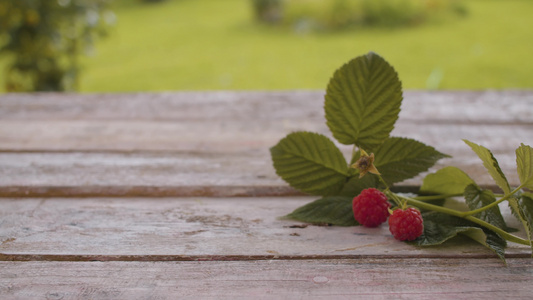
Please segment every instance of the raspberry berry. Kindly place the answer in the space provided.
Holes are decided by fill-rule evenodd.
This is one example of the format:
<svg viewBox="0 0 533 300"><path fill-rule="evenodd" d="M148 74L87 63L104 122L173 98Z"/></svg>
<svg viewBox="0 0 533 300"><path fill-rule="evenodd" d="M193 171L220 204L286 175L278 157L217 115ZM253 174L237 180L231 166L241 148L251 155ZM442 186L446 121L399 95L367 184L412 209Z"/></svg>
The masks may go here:
<svg viewBox="0 0 533 300"><path fill-rule="evenodd" d="M389 229L392 234L397 240L404 241L412 241L422 235L424 227L423 226L423 220L421 214L419 210L411 207L404 210L398 209L394 210L392 214L389 219Z"/></svg>
<svg viewBox="0 0 533 300"><path fill-rule="evenodd" d="M391 206L387 199L386 195L380 191L374 188L369 188L364 190L357 196L353 200L352 205L355 219L362 225L366 227L376 227L386 221L389 215L388 209Z"/></svg>

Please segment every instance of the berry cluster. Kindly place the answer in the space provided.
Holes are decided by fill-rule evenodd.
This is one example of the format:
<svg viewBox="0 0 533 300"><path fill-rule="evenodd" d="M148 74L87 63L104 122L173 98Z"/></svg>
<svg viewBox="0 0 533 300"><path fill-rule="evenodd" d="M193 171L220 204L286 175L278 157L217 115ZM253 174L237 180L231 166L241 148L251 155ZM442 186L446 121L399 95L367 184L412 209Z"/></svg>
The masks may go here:
<svg viewBox="0 0 533 300"><path fill-rule="evenodd" d="M423 220L419 210L411 207L404 209L397 208L390 215L390 209L391 205L388 200L385 194L377 189L373 188L369 188L362 191L359 195L354 198L352 203L354 216L357 222L366 227L377 227L389 219L389 230L396 239L403 241L412 241L422 235L423 231Z"/></svg>

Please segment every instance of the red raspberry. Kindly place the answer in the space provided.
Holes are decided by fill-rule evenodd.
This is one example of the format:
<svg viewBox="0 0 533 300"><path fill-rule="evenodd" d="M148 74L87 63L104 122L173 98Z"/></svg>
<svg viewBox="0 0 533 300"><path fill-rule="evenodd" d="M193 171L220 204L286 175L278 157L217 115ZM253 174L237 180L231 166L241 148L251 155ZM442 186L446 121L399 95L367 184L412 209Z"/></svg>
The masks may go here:
<svg viewBox="0 0 533 300"><path fill-rule="evenodd" d="M352 205L355 219L362 225L366 227L376 227L386 221L389 215L389 211L388 210L391 205L387 200L387 198L384 193L374 188L369 188L364 190L357 196L353 200Z"/></svg>
<svg viewBox="0 0 533 300"><path fill-rule="evenodd" d="M419 210L415 208L408 208L404 210L400 209L395 209L389 219L389 229L392 234L397 240L404 241L412 241L422 235L424 227L423 226L423 220L421 214Z"/></svg>

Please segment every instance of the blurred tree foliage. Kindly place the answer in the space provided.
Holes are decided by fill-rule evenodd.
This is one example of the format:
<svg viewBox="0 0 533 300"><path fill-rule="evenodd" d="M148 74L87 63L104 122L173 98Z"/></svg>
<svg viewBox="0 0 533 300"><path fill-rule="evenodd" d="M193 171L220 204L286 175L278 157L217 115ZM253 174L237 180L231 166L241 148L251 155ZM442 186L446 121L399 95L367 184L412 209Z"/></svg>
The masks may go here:
<svg viewBox="0 0 533 300"><path fill-rule="evenodd" d="M463 3L464 0L252 0L255 15L257 20L261 22L293 28L298 32L313 31L330 31L354 28L377 27L401 27L417 25L430 21L455 16L463 16L467 14L467 10ZM274 11L276 18L270 17Z"/></svg>
<svg viewBox="0 0 533 300"><path fill-rule="evenodd" d="M109 8L111 0L0 0L0 54L6 57L8 61L5 85L7 92L49 91L62 91L77 90L80 65L78 59L81 54L85 54L91 51L96 38L105 35L107 27L115 22L115 16Z"/></svg>
<svg viewBox="0 0 533 300"><path fill-rule="evenodd" d="M254 9L255 16L258 20L269 23L276 23L280 21L282 17L283 8L283 4L282 0L252 0L253 9Z"/></svg>

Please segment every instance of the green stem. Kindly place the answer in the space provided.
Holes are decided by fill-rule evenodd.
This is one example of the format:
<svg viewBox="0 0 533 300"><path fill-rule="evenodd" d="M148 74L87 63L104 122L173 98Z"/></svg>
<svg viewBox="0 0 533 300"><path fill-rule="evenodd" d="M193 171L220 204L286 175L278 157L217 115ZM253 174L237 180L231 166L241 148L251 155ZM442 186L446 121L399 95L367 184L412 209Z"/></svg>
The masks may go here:
<svg viewBox="0 0 533 300"><path fill-rule="evenodd" d="M473 215L481 212L496 206L502 202L508 199L516 193L521 189L522 189L524 185L523 184L518 187L498 200L494 202L480 208L466 212L462 213L464 217Z"/></svg>
<svg viewBox="0 0 533 300"><path fill-rule="evenodd" d="M462 213L463 217L471 216L484 211L498 205L499 204L505 200L507 199L505 198L501 198L501 199L482 207L481 208L465 212Z"/></svg>
<svg viewBox="0 0 533 300"><path fill-rule="evenodd" d="M455 193L457 194L444 194L440 195L422 196L417 196L413 198L413 199L421 201L427 201L443 199L449 198L462 196L464 194L460 193Z"/></svg>
<svg viewBox="0 0 533 300"><path fill-rule="evenodd" d="M381 183L385 186L385 190L384 192L388 197L388 198L393 200L397 206L404 208L405 201L402 201L395 193L391 192L388 185L384 180L381 175L377 175Z"/></svg>
<svg viewBox="0 0 533 300"><path fill-rule="evenodd" d="M478 224L496 233L505 239L512 242L529 246L531 246L531 241L519 237L509 233L489 223L475 217L471 216L466 216L465 219Z"/></svg>
<svg viewBox="0 0 533 300"><path fill-rule="evenodd" d="M415 206L419 208L430 210L447 214L463 218L477 224L489 229L498 234L503 238L509 241L521 244L531 246L531 241L519 237L508 233L501 229L489 223L477 218L472 216L464 215L464 212L459 211L440 206L435 205L431 204L421 201L410 198L399 196L403 199L409 204Z"/></svg>

